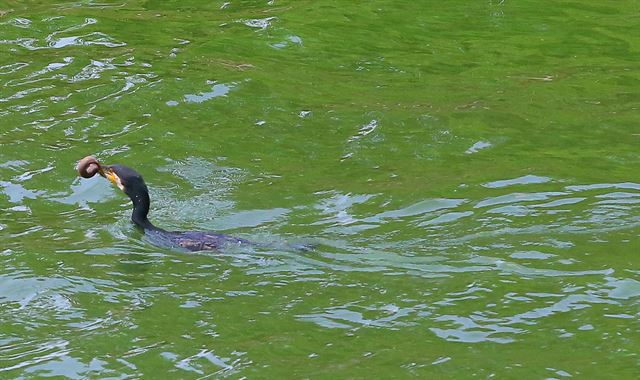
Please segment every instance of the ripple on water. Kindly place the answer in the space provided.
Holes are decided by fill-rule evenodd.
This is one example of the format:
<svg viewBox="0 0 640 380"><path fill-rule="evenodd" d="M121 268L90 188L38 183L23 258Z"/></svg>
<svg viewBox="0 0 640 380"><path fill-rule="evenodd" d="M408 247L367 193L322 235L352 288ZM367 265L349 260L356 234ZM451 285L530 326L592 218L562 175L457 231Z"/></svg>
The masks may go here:
<svg viewBox="0 0 640 380"><path fill-rule="evenodd" d="M0 356L4 359L2 368L0 368L0 372L6 372L26 367L28 369L41 368L51 361L66 356L70 353L69 342L66 340L55 338L44 341L37 341L25 340L18 338L8 338L0 342Z"/></svg>
<svg viewBox="0 0 640 380"><path fill-rule="evenodd" d="M96 31L77 35L65 35L80 30L97 23L97 20L93 18L86 18L78 23L74 23L74 19L62 17L56 17L52 18L47 18L34 22L24 18L17 18L8 24L21 29L34 29L45 30L51 28L60 28L42 38L22 37L0 40L0 44L14 45L22 47L28 50L55 49L64 48L70 46L87 46L96 45L108 47L119 47L127 45L123 42L118 41L104 33Z"/></svg>
<svg viewBox="0 0 640 380"><path fill-rule="evenodd" d="M210 349L203 349L198 352L190 356L180 359L179 355L169 352L164 352L161 354L164 358L173 362L176 368L195 373L199 375L203 375L207 372L207 376L228 376L237 372L248 364L244 357L245 353L234 351L232 357L221 357L217 355ZM212 364L220 369L214 372L206 371L209 367L204 365L203 361Z"/></svg>
<svg viewBox="0 0 640 380"><path fill-rule="evenodd" d="M637 297L640 297L640 282L634 279L626 278L628 279L610 279L606 286L613 287L608 293L608 297L615 299L626 300Z"/></svg>
<svg viewBox="0 0 640 380"><path fill-rule="evenodd" d="M188 94L184 95L184 101L190 103L201 103L213 99L217 97L224 97L237 85L234 83L225 84L223 83L219 83L217 84L213 84L210 91L197 94Z"/></svg>
<svg viewBox="0 0 640 380"><path fill-rule="evenodd" d="M489 188L500 188L517 185L521 185L540 184L550 182L552 178L542 176L530 175L524 176L512 179L500 180L486 183L481 186Z"/></svg>
<svg viewBox="0 0 640 380"><path fill-rule="evenodd" d="M352 303L343 306L331 307L324 309L322 313L302 314L296 317L301 321L313 322L323 327L330 328L352 329L358 327L387 328L395 329L408 326L415 325L410 321L403 321L406 317L420 313L428 307L425 305L414 305L410 307L401 307L394 304L386 304L367 306L362 306Z"/></svg>
<svg viewBox="0 0 640 380"><path fill-rule="evenodd" d="M274 20L277 20L277 17L264 17L266 18L261 18L241 20L239 22L249 27L254 28L258 30L264 30L270 27Z"/></svg>
<svg viewBox="0 0 640 380"><path fill-rule="evenodd" d="M121 49L127 45L96 29L101 27L96 19L64 16L33 20L19 19L14 22L0 24L5 39L0 40L0 49L34 51L23 55L39 54L38 58L5 65L0 68L0 83L6 90L0 96L0 102L9 104L0 112L0 117L18 118L21 122L21 127L0 130L0 137L5 138L9 145L23 145L37 138L45 149L58 151L69 149L77 142L91 140L95 137L103 145L110 145L115 137L144 127L144 125L132 125L130 121L120 132L112 133L113 128L120 128L117 124L104 125L101 114L103 105L112 110L113 105L108 103L158 83L157 76L146 63L136 61L131 52ZM52 54L34 53L47 49L60 51ZM116 149L120 148L109 147L105 151Z"/></svg>
<svg viewBox="0 0 640 380"><path fill-rule="evenodd" d="M388 244L386 235L371 234L364 246L333 240L324 242L338 252L324 252L310 256L280 256L266 268L253 268L252 273L285 273L289 271L299 271L364 272L437 279L454 275L458 277L476 273L473 279L502 278L525 291L508 293L493 285L485 285L479 293L450 292L428 304L418 302L397 307L397 312L381 316L391 311L359 302L335 306L297 315L297 319L331 329L398 328L411 325L420 319L428 319L435 325L429 328L437 337L454 342L492 342L506 344L521 340L533 330L529 326L544 325L543 321L551 316L591 309L621 310L610 315L623 317L625 308L619 301L638 297L640 288L636 279L611 277L616 271L613 267L585 267L582 260L584 253L579 251L581 236L614 231L630 231L640 225L634 202L640 195L638 185L633 183L580 185L569 185L557 190L558 183L547 177L527 176L512 180L496 181L489 188L501 191L515 185L546 186L548 191L525 192L500 194L476 201L471 197L452 199L429 199L396 209L390 208L373 216L361 215L356 211L372 201L381 202L380 196L371 194L342 194L331 192L317 193L321 198L315 207L322 217L315 225L323 226L328 234L339 233L349 235L353 226L366 225L369 231L379 230L389 223L406 229L409 224L432 232L428 237L409 240L399 244ZM536 293L528 282L533 278L543 279L541 288L549 289L548 283L557 286L558 282L575 282L588 285L564 288L556 293ZM517 219L505 220L501 215L513 218L528 215L520 223ZM404 252L425 252L420 256L407 256ZM452 313L450 308L468 310L459 314ZM616 208L621 200L631 208ZM470 305L475 305L477 312L468 312ZM576 331L590 331L578 325ZM496 204L505 211L497 213ZM564 336L575 334L564 331Z"/></svg>
<svg viewBox="0 0 640 380"><path fill-rule="evenodd" d="M124 379L129 377L125 374L121 374L116 370L108 368L109 362L98 358L94 358L90 360L84 361L71 355L70 349L68 353L63 351L64 355L56 355L44 358L41 362L32 363L24 372L32 376L55 377L67 378L71 379L76 378L82 378L98 376L103 377L106 375L114 375L109 378L118 379Z"/></svg>

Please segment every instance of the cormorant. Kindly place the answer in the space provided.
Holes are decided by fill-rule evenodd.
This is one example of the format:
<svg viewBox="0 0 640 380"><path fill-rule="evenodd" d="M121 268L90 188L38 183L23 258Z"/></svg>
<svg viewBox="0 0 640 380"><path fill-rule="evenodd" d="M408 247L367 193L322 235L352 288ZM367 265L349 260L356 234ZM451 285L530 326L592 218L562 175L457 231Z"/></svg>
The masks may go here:
<svg viewBox="0 0 640 380"><path fill-rule="evenodd" d="M77 168L79 175L86 179L98 174L112 182L130 198L133 204L133 210L131 219L150 239L153 243L161 246L178 247L192 251L217 250L227 245L253 244L247 240L227 235L204 231L167 231L153 225L148 218L148 214L150 207L150 199L147 187L141 175L131 168L120 165L101 165L93 156L88 156L79 161Z"/></svg>

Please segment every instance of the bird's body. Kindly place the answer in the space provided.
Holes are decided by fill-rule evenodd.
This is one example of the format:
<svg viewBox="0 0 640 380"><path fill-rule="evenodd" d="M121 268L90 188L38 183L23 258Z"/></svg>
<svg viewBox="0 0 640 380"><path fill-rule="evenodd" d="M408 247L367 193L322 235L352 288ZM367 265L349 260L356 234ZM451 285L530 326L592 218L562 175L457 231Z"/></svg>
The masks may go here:
<svg viewBox="0 0 640 380"><path fill-rule="evenodd" d="M194 251L218 250L226 246L254 244L247 240L223 234L206 231L167 231L152 224L148 218L150 206L150 199L148 189L141 175L131 168L120 165L101 165L95 158L88 156L81 160L78 165L78 172L82 177L89 178L98 174L108 179L130 197L133 205L131 220L137 226L142 229L151 242L157 245Z"/></svg>
<svg viewBox="0 0 640 380"><path fill-rule="evenodd" d="M157 228L145 230L145 234L153 244L161 246L166 246L179 249L184 249L190 251L206 251L219 250L226 247L244 245L251 245L255 244L247 240L223 234L206 231L167 231Z"/></svg>

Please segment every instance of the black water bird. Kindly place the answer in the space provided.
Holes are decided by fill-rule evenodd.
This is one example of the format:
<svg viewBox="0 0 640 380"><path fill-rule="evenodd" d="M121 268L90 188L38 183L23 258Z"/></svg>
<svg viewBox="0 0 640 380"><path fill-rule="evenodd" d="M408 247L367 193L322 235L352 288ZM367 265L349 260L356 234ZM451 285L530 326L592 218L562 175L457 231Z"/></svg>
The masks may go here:
<svg viewBox="0 0 640 380"><path fill-rule="evenodd" d="M131 219L134 224L144 231L145 235L155 244L175 248L181 248L191 251L217 250L230 245L254 244L247 240L223 234L205 231L167 231L153 225L148 218L150 206L150 199L148 189L141 175L131 168L120 165L101 165L93 156L87 156L80 161L77 167L79 175L86 179L98 174L112 182L131 199L133 206Z"/></svg>

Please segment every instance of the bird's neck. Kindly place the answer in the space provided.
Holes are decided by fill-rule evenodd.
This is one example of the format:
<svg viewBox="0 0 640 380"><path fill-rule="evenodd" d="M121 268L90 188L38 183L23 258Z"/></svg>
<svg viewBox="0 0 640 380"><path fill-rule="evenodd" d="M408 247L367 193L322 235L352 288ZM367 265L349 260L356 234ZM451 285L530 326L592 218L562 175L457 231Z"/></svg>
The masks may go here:
<svg viewBox="0 0 640 380"><path fill-rule="evenodd" d="M131 194L130 198L133 204L133 210L132 214L131 219L136 225L146 230L154 230L157 228L148 220L148 216L150 205L150 198L147 190L145 185L144 190L136 194Z"/></svg>

